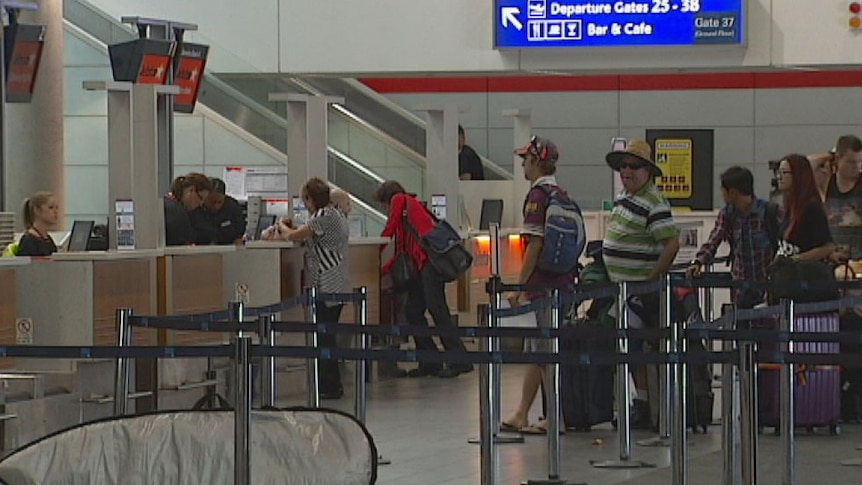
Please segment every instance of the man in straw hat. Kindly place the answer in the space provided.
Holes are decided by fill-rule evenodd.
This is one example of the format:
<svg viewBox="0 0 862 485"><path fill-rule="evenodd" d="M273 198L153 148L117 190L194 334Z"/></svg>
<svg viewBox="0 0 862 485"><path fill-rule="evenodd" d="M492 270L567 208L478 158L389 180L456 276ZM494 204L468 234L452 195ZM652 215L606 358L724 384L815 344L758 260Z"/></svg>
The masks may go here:
<svg viewBox="0 0 862 485"><path fill-rule="evenodd" d="M642 140L631 140L625 150L613 151L606 156L606 162L614 170L619 172L624 190L617 197L608 222L607 230L603 243L603 257L611 282L632 282L658 280L668 271L679 249L679 231L672 217L670 204L653 182L653 178L662 174L661 169L652 161L650 144ZM635 318L629 318L633 327L643 326L658 327L659 297L658 293L630 297L628 306ZM648 387L642 374L635 372L635 382L640 391ZM642 344L635 341L630 347L636 352ZM652 413L656 419L657 405Z"/></svg>

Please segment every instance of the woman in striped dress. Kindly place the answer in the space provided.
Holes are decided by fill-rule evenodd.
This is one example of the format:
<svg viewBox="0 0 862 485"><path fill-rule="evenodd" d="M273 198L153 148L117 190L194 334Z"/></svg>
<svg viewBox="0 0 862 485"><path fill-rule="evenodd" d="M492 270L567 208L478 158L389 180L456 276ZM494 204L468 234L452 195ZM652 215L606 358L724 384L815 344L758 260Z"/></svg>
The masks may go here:
<svg viewBox="0 0 862 485"><path fill-rule="evenodd" d="M315 177L308 180L301 189L301 196L311 215L305 225L294 227L290 219L281 219L276 227L276 237L288 241L304 241L306 249L305 256L305 286L316 287L319 293L349 293L349 272L347 255L349 232L349 222L342 212L331 205L330 188L323 180ZM325 399L339 399L343 394L337 359L320 359L320 398ZM322 302L317 305L317 321L325 323L338 323L343 304L332 302ZM336 344L336 334L319 334L319 346L333 348Z"/></svg>

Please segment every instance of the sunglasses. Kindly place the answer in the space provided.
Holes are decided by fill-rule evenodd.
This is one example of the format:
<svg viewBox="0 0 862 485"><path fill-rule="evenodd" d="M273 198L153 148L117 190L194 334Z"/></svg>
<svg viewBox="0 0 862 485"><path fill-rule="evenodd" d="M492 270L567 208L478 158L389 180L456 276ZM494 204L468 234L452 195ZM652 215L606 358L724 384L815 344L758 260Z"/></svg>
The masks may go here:
<svg viewBox="0 0 862 485"><path fill-rule="evenodd" d="M629 169L636 170L648 167L646 163L634 162L621 162L620 165L620 169Z"/></svg>
<svg viewBox="0 0 862 485"><path fill-rule="evenodd" d="M530 140L528 152L529 153L535 156L540 160L544 159L547 155L547 149L538 141L538 137L535 135L533 135Z"/></svg>

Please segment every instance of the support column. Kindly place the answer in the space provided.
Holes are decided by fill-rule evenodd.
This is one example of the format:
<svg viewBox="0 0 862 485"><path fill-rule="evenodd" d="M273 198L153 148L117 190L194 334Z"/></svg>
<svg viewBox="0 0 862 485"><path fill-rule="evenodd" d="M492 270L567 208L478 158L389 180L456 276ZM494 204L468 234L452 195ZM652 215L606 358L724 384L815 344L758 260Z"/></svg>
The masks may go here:
<svg viewBox="0 0 862 485"><path fill-rule="evenodd" d="M108 117L109 231L110 249L117 249L116 200L132 200L134 204L135 249L152 249L164 247L164 212L162 200L163 193L159 191L158 180L160 173L160 152L166 142L159 136L164 134L159 100L179 93L179 87L174 86L117 82L89 81L84 83L85 90L106 90L108 98Z"/></svg>
<svg viewBox="0 0 862 485"><path fill-rule="evenodd" d="M444 195L446 199L446 219L452 226L457 228L461 226L460 201L460 187L458 169L458 145L457 140L459 107L452 104L438 106L418 106L413 109L426 112L426 157L427 163L425 173L425 193L429 208L432 206L431 199L433 195Z"/></svg>
<svg viewBox="0 0 862 485"><path fill-rule="evenodd" d="M23 24L40 24L46 26L45 37L38 73L31 102L5 104L2 114L6 126L5 135L0 141L0 149L5 153L5 161L0 167L3 171L3 185L0 189L0 210L15 212L20 227L20 210L24 198L39 190L47 190L54 194L60 205L60 216L59 227L65 227L64 133L63 60L63 23L62 2L47 0L35 0L38 10L20 12L19 22Z"/></svg>
<svg viewBox="0 0 862 485"><path fill-rule="evenodd" d="M328 110L329 104L345 102L343 97L316 96L288 93L270 93L268 100L287 102L287 148L288 170L288 190L291 197L290 210L292 214L292 196L299 196L302 185L311 177L317 177L328 181Z"/></svg>
<svg viewBox="0 0 862 485"><path fill-rule="evenodd" d="M503 116L511 117L514 123L513 142L513 150L518 149L524 146L529 142L532 135L532 121L530 109L507 109L502 111ZM513 174L511 207L521 207L530 187L530 182L524 178L522 167L521 169L522 157L513 154Z"/></svg>
<svg viewBox="0 0 862 485"><path fill-rule="evenodd" d="M163 141L157 146L157 187L159 195L168 193L174 176L174 112L172 96L162 96L157 99L157 109L156 113L157 121L158 139ZM196 31L199 27L195 24L187 23L164 19L157 19L134 16L122 16L121 21L130 25L137 29L141 39L147 38L151 39L171 41L182 43L185 31ZM174 66L172 61L169 66L165 85L172 85L174 81Z"/></svg>

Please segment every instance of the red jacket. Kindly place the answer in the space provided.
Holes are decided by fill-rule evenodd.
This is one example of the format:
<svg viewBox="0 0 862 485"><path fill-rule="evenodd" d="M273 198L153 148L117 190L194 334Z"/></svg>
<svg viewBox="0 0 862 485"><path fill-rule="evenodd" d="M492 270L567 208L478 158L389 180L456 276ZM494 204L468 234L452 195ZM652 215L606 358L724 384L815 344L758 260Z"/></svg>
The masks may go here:
<svg viewBox="0 0 862 485"><path fill-rule="evenodd" d="M412 196L397 193L391 200L387 222L381 235L383 237L394 237L396 242L396 254L406 251L411 257L420 271L424 268L427 256L410 231L403 225L403 213L406 207L408 220L420 237L430 232L434 227L434 222L426 208ZM394 261L394 257L385 263L382 268L383 273L388 273Z"/></svg>

